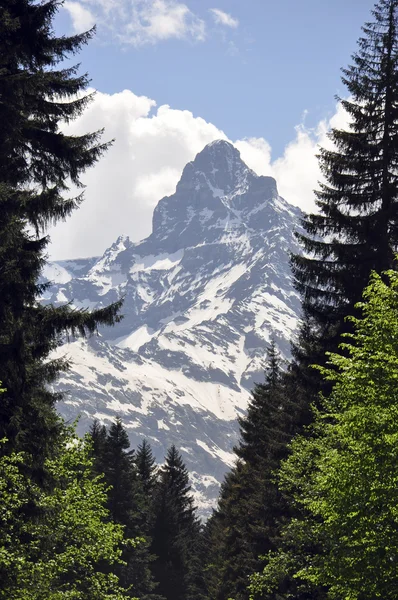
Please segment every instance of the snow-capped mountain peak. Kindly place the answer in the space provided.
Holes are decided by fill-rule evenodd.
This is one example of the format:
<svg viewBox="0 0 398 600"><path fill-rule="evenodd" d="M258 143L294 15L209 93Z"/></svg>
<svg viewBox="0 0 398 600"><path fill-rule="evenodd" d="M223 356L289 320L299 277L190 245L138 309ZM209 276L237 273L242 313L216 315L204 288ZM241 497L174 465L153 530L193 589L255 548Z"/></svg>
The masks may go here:
<svg viewBox="0 0 398 600"><path fill-rule="evenodd" d="M185 167L174 194L161 199L154 212L152 234L142 242L133 243L123 235L99 258L49 265L47 276L56 275L58 280L46 293L45 302L73 301L77 307L101 307L124 296L124 319L115 327L101 330L101 337L85 341L77 340L60 348L59 353L68 353L74 362L73 370L61 378L57 387L68 392L60 406L61 412L70 419L81 413L80 429L85 430L95 416L106 423L119 413L135 446L145 436L149 440L160 460L171 442L180 447L188 467L194 474L194 487L203 510L207 510L218 491L216 484L206 485L210 481L220 481L233 458L232 449L237 440L236 416L243 413L254 381L261 381L266 349L272 335L284 356L289 355L289 344L297 322L299 299L292 285L288 252L298 250L293 231L298 228L300 212L279 196L274 178L257 175L246 166L237 150L228 142L220 140L208 145Z"/></svg>
<svg viewBox="0 0 398 600"><path fill-rule="evenodd" d="M153 216L153 234L147 239L152 243L156 238L159 251L175 252L178 248L213 242L219 238L222 232L229 233L239 225L240 234L250 229L262 230L269 220L275 202L284 203L287 211L292 210L296 217L299 212L279 197L275 180L271 177L258 176L242 161L239 151L228 142L221 140L207 145L184 169L175 193L171 196L165 197L158 203Z"/></svg>
<svg viewBox="0 0 398 600"><path fill-rule="evenodd" d="M208 189L214 197L219 197L226 196L234 192L243 191L249 184L249 180L256 176L245 164L241 159L239 151L231 144L223 140L218 140L207 145L196 157L192 162L188 163L184 169L181 179L177 187L177 191L199 191L206 192L208 187Z"/></svg>

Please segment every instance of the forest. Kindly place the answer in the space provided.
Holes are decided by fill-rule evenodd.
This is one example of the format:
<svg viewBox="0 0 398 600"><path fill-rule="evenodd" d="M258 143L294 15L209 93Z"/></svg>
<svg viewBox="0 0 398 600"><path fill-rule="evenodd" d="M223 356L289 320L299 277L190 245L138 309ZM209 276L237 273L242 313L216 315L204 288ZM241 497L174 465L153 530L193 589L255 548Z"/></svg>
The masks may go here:
<svg viewBox="0 0 398 600"><path fill-rule="evenodd" d="M163 464L157 465L147 439L132 449L121 419L107 426L95 420L84 439L56 413L59 397L51 385L70 365L67 359L52 357L67 336L94 336L100 326L111 326L122 319L123 300L93 311L38 302L46 286L40 279L49 246L48 226L68 218L84 199L81 175L105 153L112 142L104 142L102 129L76 137L62 132L62 124L75 120L90 103L89 77L70 62L94 36L96 28L73 36L57 36L53 30L59 0L1 0L0 11L0 598L7 600L289 600L392 600L398 596L398 273L395 256L398 249L398 0L378 0L348 66L341 70L347 97L339 99L350 118L348 128L330 130L331 148L320 148L318 158L324 179L315 191L317 212L303 217L303 233L296 233L303 252L290 256L292 272L302 303L301 321L287 366L281 359L274 341L268 349L264 381L254 386L246 415L239 417L240 439L234 450L236 459L221 488L217 506L206 523L201 521L191 493L189 473L175 444L169 448ZM70 189L82 190L75 197Z"/></svg>

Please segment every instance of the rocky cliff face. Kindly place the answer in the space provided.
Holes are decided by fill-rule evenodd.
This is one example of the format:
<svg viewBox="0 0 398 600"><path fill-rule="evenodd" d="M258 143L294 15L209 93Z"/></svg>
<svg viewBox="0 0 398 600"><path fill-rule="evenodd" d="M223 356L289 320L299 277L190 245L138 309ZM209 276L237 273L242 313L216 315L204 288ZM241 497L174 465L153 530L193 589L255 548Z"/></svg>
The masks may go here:
<svg viewBox="0 0 398 600"><path fill-rule="evenodd" d="M287 357L299 310L299 298L292 285L288 253L298 250L293 233L299 226L300 211L279 196L274 178L258 176L243 163L237 150L224 140L209 145L186 166L174 195L161 199L153 213L153 233L139 244L122 236L100 257L55 263L47 265L44 276L53 282L43 301L59 304L71 300L76 307L101 307L121 296L125 298L123 310L125 317L117 327L104 329L89 340L72 340L59 348L59 353L69 355L74 363L72 371L61 378L57 385L66 395L58 409L68 420L80 415L79 430L86 430L95 417L107 423L119 414L135 447L143 437L148 438L159 460L163 459L166 447L173 442L178 445L191 472L197 501L205 513L217 495L220 481L233 460L232 449L238 434L236 416L244 413L254 381L261 381L266 348L273 334L282 354Z"/></svg>

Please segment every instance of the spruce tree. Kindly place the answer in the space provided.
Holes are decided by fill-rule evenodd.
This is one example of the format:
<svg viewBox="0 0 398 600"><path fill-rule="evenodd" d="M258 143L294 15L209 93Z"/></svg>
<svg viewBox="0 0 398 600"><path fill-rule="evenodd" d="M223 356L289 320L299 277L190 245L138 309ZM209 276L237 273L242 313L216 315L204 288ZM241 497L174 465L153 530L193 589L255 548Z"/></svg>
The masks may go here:
<svg viewBox="0 0 398 600"><path fill-rule="evenodd" d="M154 520L152 534L152 550L156 557L154 565L155 580L159 582L158 592L168 600L202 600L203 596L203 581L201 575L202 565L198 565L197 561L200 530L200 525L190 492L189 477L181 456L173 444L167 452L166 461L159 473L159 479L154 492Z"/></svg>
<svg viewBox="0 0 398 600"><path fill-rule="evenodd" d="M122 557L126 565L118 568L117 573L124 588L129 590L132 597L138 596L141 600L162 600L154 591L156 587L151 572L153 558L150 554L149 547L150 541L148 537L148 515L150 508L150 500L146 495L135 465L135 452L129 450L130 444L127 433L118 417L108 430L95 421L90 432L95 459L94 465L96 472L103 472L105 482L108 487L108 501L107 505L112 521L124 526L125 538L140 538L140 544L136 547L124 548Z"/></svg>
<svg viewBox="0 0 398 600"><path fill-rule="evenodd" d="M329 135L334 145L333 149L321 149L319 157L320 165L325 180L316 193L319 214L307 215L303 221L305 233L298 236L306 254L292 256L292 264L297 288L302 295L304 316L311 333L310 340L303 329L296 353L297 363L305 368L307 364L324 362L324 353L328 350L336 351L340 334L351 327L344 319L348 314L352 314L373 269L378 273L393 266L395 252L398 248L398 81L398 0L379 0L373 11L373 21L363 26L363 36L359 40L357 53L353 55L353 64L343 71L343 81L350 95L349 99L340 100L351 120L346 130L333 129ZM304 336L307 340L307 349L299 348L305 343Z"/></svg>
<svg viewBox="0 0 398 600"><path fill-rule="evenodd" d="M324 381L311 365L317 364L324 365L327 359L326 352L336 352L343 333L351 332L352 324L346 317L353 313L373 269L380 272L392 266L398 245L398 174L397 170L398 150L398 44L397 34L398 0L379 0L373 11L373 22L365 24L352 65L343 70L343 81L351 97L341 101L350 118L350 123L346 130L333 129L329 135L334 147L320 150L319 161L325 180L316 193L319 213L307 216L303 221L304 233L297 235L303 246L304 254L291 257L296 286L302 296L303 314L298 340L293 346L293 360L285 377L290 397L302 406L306 415L301 423L310 422L313 416L308 409L311 403L324 410L318 392L329 395L332 387L329 379ZM279 591L281 598L300 597L295 578L285 577ZM316 560L316 555L323 550L307 539L305 552ZM311 598L324 598L325 591L321 586L311 591ZM307 516L297 515L293 522L305 529ZM293 504L289 501L290 511L295 512ZM284 570L285 576L289 570L286 564Z"/></svg>
<svg viewBox="0 0 398 600"><path fill-rule="evenodd" d="M275 464L280 458L285 456L290 433L288 425L293 415L287 408L283 385L283 372L281 366L281 360L274 340L272 340L268 351L265 373L265 383L255 385L246 416L238 418L240 429L240 440L235 452L239 458L248 464L256 465L259 461L270 463L270 457Z"/></svg>
<svg viewBox="0 0 398 600"><path fill-rule="evenodd" d="M156 473L157 469L154 456L150 445L145 438L137 448L135 456L135 463L139 479L141 480L144 492L149 499L152 495L156 480Z"/></svg>
<svg viewBox="0 0 398 600"><path fill-rule="evenodd" d="M119 417L108 429L104 447L104 451L102 462L107 484L111 486L108 506L114 521L123 524L129 521L134 499L134 482L136 479L136 475L132 458L133 453L129 450L130 444L126 430L125 430Z"/></svg>
<svg viewBox="0 0 398 600"><path fill-rule="evenodd" d="M281 368L281 362L273 340L269 349L264 383L255 385L246 416L239 418L240 430L240 442L234 450L238 459L236 465L226 477L221 489L218 506L208 523L206 535L209 543L206 575L210 598L217 600L224 600L232 597L236 600L246 600L250 596L247 589L249 578L262 564L260 557L276 547L279 538L280 524L289 514L289 507L278 489L274 473L288 453L288 444L301 423L301 407L289 401L289 394L286 389L286 378Z"/></svg>
<svg viewBox="0 0 398 600"><path fill-rule="evenodd" d="M142 495L141 528L143 534L151 546L151 535L154 516L154 508L153 504L154 498L154 492L157 480L157 467L151 447L147 440L144 439L137 449L134 458L135 467Z"/></svg>
<svg viewBox="0 0 398 600"><path fill-rule="evenodd" d="M92 445L93 467L97 475L103 474L104 470L103 463L104 458L106 441L107 437L107 430L105 425L100 423L96 418L89 429L88 435Z"/></svg>
<svg viewBox="0 0 398 600"><path fill-rule="evenodd" d="M56 307L39 305L39 299L45 287L37 282L46 257L46 248L50 239L45 235L46 227L68 217L83 199L82 193L70 198L68 192L70 184L81 188L80 175L97 161L110 144L100 142L101 131L78 136L67 136L60 127L80 115L91 99L84 91L89 81L87 75L80 75L77 67L62 67L62 61L78 52L92 37L93 31L70 37L57 37L53 31L53 20L60 5L57 0L38 2L31 0L5 0L0 7L0 318L0 376L7 390L0 406L0 437L9 440L4 451L25 450L32 458L32 470L41 479L44 460L51 453L62 425L53 408L58 397L49 386L68 365L65 359L51 360L50 353L61 343L63 335L84 335L95 332L100 325L110 325L119 319L120 302L94 312L73 309L70 305Z"/></svg>

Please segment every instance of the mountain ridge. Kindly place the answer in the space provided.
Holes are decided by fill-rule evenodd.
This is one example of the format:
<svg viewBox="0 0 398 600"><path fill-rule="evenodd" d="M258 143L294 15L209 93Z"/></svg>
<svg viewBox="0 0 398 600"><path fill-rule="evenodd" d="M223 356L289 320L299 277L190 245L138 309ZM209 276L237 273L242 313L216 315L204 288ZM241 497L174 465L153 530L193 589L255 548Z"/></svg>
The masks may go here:
<svg viewBox="0 0 398 600"><path fill-rule="evenodd" d="M223 140L207 145L184 169L174 194L161 199L154 211L152 234L136 244L122 235L99 257L50 264L43 276L54 281L42 301L58 304L68 301L80 308L102 307L124 295L124 320L114 328L100 330L98 337L87 340L73 340L59 348L57 354L69 353L75 364L72 371L60 378L56 389L68 392L59 406L60 412L70 420L81 414L79 429L84 432L94 417L107 422L119 413L135 447L143 436L150 440L158 459L162 459L166 446L177 443L192 474L196 498L203 512L208 512L217 495L219 484L234 458L232 449L238 438L236 416L244 413L254 381L261 381L266 349L272 335L284 357L288 357L290 341L295 330L300 304L298 294L294 291L287 252L299 250L293 231L299 228L300 211L279 196L274 178L257 175L244 164L237 149Z"/></svg>

